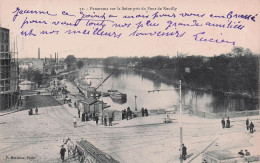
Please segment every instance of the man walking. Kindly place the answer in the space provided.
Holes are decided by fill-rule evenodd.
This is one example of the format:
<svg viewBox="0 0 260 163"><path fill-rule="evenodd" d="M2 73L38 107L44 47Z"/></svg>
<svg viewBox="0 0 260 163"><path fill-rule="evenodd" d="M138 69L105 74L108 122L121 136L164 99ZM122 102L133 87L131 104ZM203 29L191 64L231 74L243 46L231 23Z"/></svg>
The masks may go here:
<svg viewBox="0 0 260 163"><path fill-rule="evenodd" d="M142 117L144 117L144 108L142 107L141 109Z"/></svg>
<svg viewBox="0 0 260 163"><path fill-rule="evenodd" d="M38 114L38 108L36 106L35 112L37 116Z"/></svg>
<svg viewBox="0 0 260 163"><path fill-rule="evenodd" d="M251 121L249 128L250 126L250 133L253 133L254 131L254 125Z"/></svg>
<svg viewBox="0 0 260 163"><path fill-rule="evenodd" d="M80 118L80 109L78 109L78 118Z"/></svg>
<svg viewBox="0 0 260 163"><path fill-rule="evenodd" d="M247 130L249 130L249 118L247 118L246 123Z"/></svg>
<svg viewBox="0 0 260 163"><path fill-rule="evenodd" d="M104 120L104 126L107 126L107 117L105 115Z"/></svg>
<svg viewBox="0 0 260 163"><path fill-rule="evenodd" d="M182 159L186 160L187 150L187 149L183 143L182 145Z"/></svg>
<svg viewBox="0 0 260 163"><path fill-rule="evenodd" d="M226 123L226 128L230 128L230 121L228 116Z"/></svg>
<svg viewBox="0 0 260 163"><path fill-rule="evenodd" d="M223 130L225 127L225 119L223 118L221 122L222 124Z"/></svg>
<svg viewBox="0 0 260 163"><path fill-rule="evenodd" d="M61 159L64 160L64 158L66 150L62 144L62 148L60 150Z"/></svg>
<svg viewBox="0 0 260 163"><path fill-rule="evenodd" d="M76 115L73 119L74 128L78 127L77 126L76 117Z"/></svg>
<svg viewBox="0 0 260 163"><path fill-rule="evenodd" d="M99 121L98 116L97 113L95 117L96 125L98 125L98 119Z"/></svg>

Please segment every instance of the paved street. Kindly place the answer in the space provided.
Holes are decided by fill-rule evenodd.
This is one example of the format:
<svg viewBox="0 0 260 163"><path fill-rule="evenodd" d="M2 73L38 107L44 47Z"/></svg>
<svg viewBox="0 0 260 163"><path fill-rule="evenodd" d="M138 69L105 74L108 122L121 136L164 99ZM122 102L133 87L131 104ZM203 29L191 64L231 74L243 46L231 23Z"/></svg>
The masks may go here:
<svg viewBox="0 0 260 163"><path fill-rule="evenodd" d="M167 124L162 123L163 119L166 115L154 115L147 117L140 117L128 121L126 120L115 122L112 127L96 126L93 121L85 122L81 122L78 118L78 127L74 129L72 121L73 117L77 115L77 110L66 105L52 106L39 108L39 115L35 115L29 116L26 110L2 116L0 120L0 129L1 133L0 142L0 150L1 162L60 162L59 150L64 138L70 137L73 142L81 139L85 139L120 162L179 162L179 126L178 122L179 114L172 114L170 117L174 119L173 123ZM229 149L237 153L241 149L248 149L253 154L258 154L256 148L259 147L259 133L258 131L260 122L258 116L248 117L255 123L256 131L254 134L249 134L245 126L245 122L246 118L237 118L231 119L231 128L223 130L219 119L203 119L198 117L185 114L183 117L183 130L184 134L183 138L188 150L188 155L192 155L186 161L192 160L192 162L201 162L201 155L197 155L209 146L208 150L220 150ZM66 153L67 162L79 162L73 158L68 158ZM10 157L17 157L20 159L10 159Z"/></svg>

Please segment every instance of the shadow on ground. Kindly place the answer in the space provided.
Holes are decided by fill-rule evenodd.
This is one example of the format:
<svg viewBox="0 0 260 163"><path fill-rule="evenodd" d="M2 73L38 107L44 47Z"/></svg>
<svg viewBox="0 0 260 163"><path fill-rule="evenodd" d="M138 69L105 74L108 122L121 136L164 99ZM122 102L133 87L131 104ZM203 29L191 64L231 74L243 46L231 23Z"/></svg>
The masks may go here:
<svg viewBox="0 0 260 163"><path fill-rule="evenodd" d="M25 108L33 108L38 107L38 108L42 107L53 106L58 106L62 104L60 103L54 99L49 95L36 95L34 96L28 96L25 100Z"/></svg>

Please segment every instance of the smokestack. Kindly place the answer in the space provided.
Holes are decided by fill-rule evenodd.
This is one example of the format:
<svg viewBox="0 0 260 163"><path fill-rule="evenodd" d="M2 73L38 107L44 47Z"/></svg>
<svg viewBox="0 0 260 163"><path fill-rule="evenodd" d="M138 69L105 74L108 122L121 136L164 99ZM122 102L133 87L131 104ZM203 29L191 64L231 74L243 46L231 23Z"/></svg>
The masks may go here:
<svg viewBox="0 0 260 163"><path fill-rule="evenodd" d="M56 51L55 53L55 64L56 62Z"/></svg>
<svg viewBox="0 0 260 163"><path fill-rule="evenodd" d="M46 62L46 56L45 58L45 64Z"/></svg>
<svg viewBox="0 0 260 163"><path fill-rule="evenodd" d="M57 64L58 62L58 52L57 54Z"/></svg>
<svg viewBox="0 0 260 163"><path fill-rule="evenodd" d="M56 57L57 59L56 55L56 51L55 53L55 62L56 64L57 60Z"/></svg>
<svg viewBox="0 0 260 163"><path fill-rule="evenodd" d="M38 48L38 59L40 59L40 48Z"/></svg>
<svg viewBox="0 0 260 163"><path fill-rule="evenodd" d="M52 59L52 54L50 54L50 59Z"/></svg>

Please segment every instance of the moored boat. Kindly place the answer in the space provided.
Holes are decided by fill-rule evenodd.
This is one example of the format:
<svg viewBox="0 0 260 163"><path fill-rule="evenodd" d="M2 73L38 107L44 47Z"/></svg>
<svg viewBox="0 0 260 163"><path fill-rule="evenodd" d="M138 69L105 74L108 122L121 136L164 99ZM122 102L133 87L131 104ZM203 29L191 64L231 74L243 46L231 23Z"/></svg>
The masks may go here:
<svg viewBox="0 0 260 163"><path fill-rule="evenodd" d="M127 98L127 95L123 93L117 91L115 92L111 92L110 95L111 99L114 100L123 100Z"/></svg>

